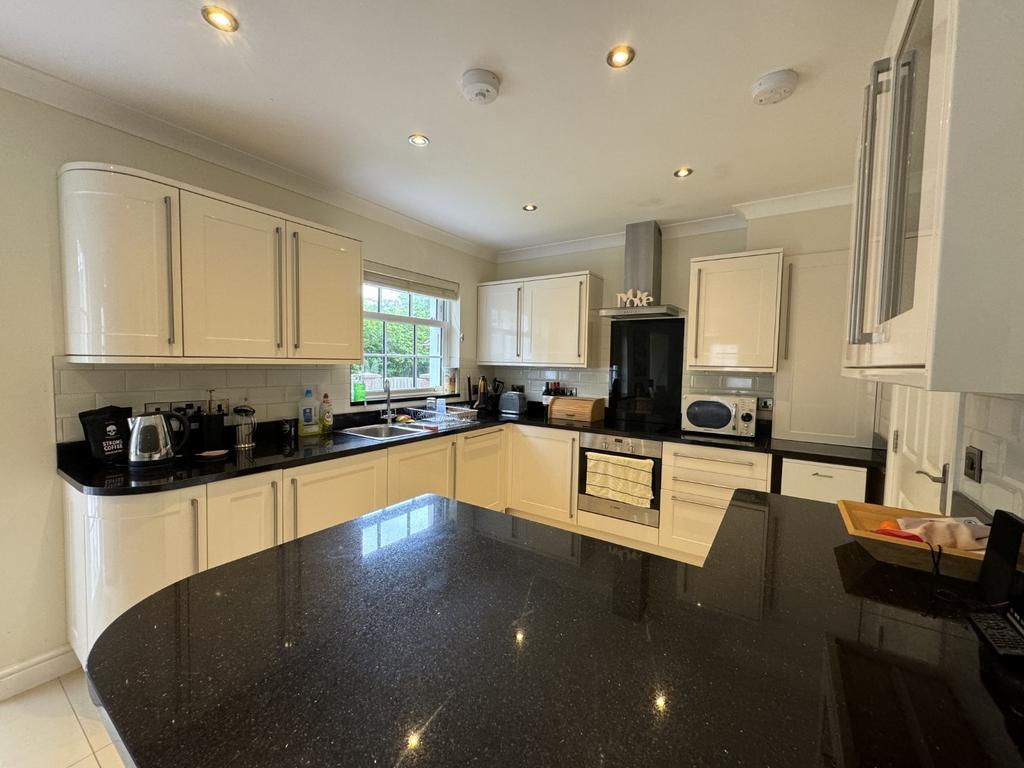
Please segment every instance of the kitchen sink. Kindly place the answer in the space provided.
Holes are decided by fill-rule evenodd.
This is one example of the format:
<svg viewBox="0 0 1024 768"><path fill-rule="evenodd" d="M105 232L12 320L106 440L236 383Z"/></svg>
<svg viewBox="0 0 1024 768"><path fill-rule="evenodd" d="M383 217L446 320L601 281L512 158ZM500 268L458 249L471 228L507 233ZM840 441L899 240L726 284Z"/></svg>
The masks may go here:
<svg viewBox="0 0 1024 768"><path fill-rule="evenodd" d="M399 425L376 424L365 426L349 428L341 430L343 433L380 441L392 440L424 433L431 430L425 427L411 424Z"/></svg>

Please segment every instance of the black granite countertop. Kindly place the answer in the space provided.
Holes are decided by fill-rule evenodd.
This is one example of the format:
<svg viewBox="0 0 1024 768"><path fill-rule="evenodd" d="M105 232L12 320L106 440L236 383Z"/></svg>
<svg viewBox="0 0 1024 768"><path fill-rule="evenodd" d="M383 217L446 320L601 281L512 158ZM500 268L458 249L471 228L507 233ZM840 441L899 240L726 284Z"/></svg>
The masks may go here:
<svg viewBox="0 0 1024 768"><path fill-rule="evenodd" d="M103 464L92 458L85 442L58 444L57 469L60 476L79 492L91 495L126 495L156 492L192 486L275 469L283 469L378 450L418 440L425 440L456 432L486 428L503 423L514 423L619 436L759 452L817 461L864 466L885 467L885 450L879 450L773 440L765 433L750 441L684 432L678 429L651 431L620 428L600 422L588 423L523 416L519 417L488 417L453 428L385 442L352 436L338 431L331 435L283 442L266 436L280 434L276 423L257 432L258 443L254 449L239 452L231 451L223 461L204 461L182 458L161 466L139 470Z"/></svg>
<svg viewBox="0 0 1024 768"><path fill-rule="evenodd" d="M963 620L973 586L876 563L847 536L834 506L741 490L734 496L703 569L438 497L421 497L188 578L149 597L120 617L100 636L88 659L88 680L138 768L267 768L359 766L821 766L1021 766L1023 679L991 656Z"/></svg>

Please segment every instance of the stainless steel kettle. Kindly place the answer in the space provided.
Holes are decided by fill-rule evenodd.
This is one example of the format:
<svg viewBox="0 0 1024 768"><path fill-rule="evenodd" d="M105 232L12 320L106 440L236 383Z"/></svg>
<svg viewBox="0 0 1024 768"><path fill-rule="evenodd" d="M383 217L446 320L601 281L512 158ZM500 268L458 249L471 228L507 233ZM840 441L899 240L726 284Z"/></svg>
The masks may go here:
<svg viewBox="0 0 1024 768"><path fill-rule="evenodd" d="M183 447L189 435L189 424L186 418L174 412L154 412L128 418L130 432L128 458L130 464L138 466L166 461L174 458L175 453ZM177 421L182 427L177 437L170 425L169 421Z"/></svg>

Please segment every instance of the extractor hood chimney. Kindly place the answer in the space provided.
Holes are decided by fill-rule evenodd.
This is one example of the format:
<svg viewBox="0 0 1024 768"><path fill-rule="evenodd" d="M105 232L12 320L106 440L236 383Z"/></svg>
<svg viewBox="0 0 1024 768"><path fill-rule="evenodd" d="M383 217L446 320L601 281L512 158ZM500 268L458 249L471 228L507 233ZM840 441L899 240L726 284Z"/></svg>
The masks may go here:
<svg viewBox="0 0 1024 768"><path fill-rule="evenodd" d="M600 309L600 315L615 320L675 317L681 313L676 306L660 303L662 270L661 255L662 236L657 220L628 224L625 230L625 250L624 291L617 295L617 306Z"/></svg>

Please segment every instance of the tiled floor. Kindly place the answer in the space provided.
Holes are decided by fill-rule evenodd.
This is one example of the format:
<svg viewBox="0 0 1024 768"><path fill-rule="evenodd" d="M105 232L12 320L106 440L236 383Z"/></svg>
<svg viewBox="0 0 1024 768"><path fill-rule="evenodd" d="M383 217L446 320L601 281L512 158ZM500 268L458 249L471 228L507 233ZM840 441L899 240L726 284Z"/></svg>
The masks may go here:
<svg viewBox="0 0 1024 768"><path fill-rule="evenodd" d="M100 719L99 713L90 701L83 671L78 671L0 703L0 768L123 768L123 764Z"/></svg>

